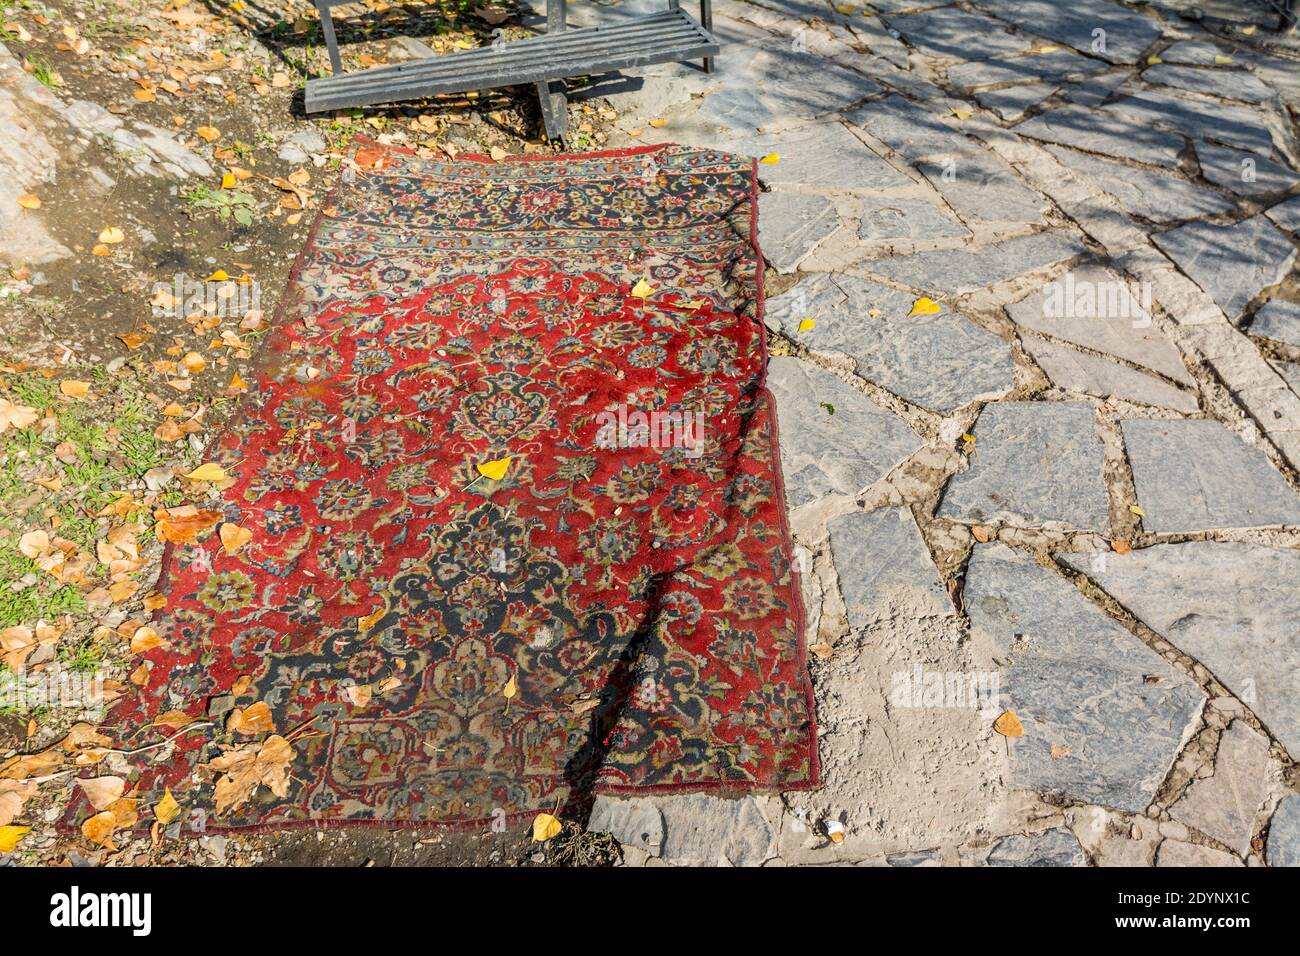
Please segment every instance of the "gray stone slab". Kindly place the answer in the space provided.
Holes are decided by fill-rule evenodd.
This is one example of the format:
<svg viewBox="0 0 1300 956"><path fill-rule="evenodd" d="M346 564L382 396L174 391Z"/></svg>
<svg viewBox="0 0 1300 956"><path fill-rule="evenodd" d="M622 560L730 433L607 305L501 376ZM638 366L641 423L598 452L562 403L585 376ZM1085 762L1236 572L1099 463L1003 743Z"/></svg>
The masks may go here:
<svg viewBox="0 0 1300 956"><path fill-rule="evenodd" d="M776 855L776 832L753 797L728 799L705 794L682 794L655 799L665 823L665 833L660 858L677 865L696 866L759 866Z"/></svg>
<svg viewBox="0 0 1300 956"><path fill-rule="evenodd" d="M1240 195L1263 196L1283 192L1300 182L1300 176L1286 166L1256 154L1232 148L1199 142L1195 146L1203 177L1216 184Z"/></svg>
<svg viewBox="0 0 1300 956"><path fill-rule="evenodd" d="M979 399L1000 398L1014 385L1014 359L1010 344L959 315L947 313L907 318L914 298L865 279L843 275L806 281L775 300L769 314L778 324L779 330L817 355L851 358L858 374L918 406L945 413ZM812 328L800 329L806 318L816 323Z"/></svg>
<svg viewBox="0 0 1300 956"><path fill-rule="evenodd" d="M830 493L855 495L881 477L924 444L918 435L895 415L876 406L860 392L828 371L790 357L773 357L769 363L767 383L776 400L781 439L780 446L787 499L793 508Z"/></svg>
<svg viewBox="0 0 1300 956"><path fill-rule="evenodd" d="M1266 853L1268 864L1275 867L1300 867L1300 796L1290 794L1281 801L1270 822Z"/></svg>
<svg viewBox="0 0 1300 956"><path fill-rule="evenodd" d="M665 823L662 814L651 798L625 798L600 794L595 799L587 825L588 832L609 833L623 845L636 847L655 857L660 856L665 833Z"/></svg>
<svg viewBox="0 0 1300 956"><path fill-rule="evenodd" d="M931 849L886 855L886 865L893 867L933 867L942 865L938 849Z"/></svg>
<svg viewBox="0 0 1300 956"><path fill-rule="evenodd" d="M851 122L889 146L920 171L958 214L967 221L1036 223L1040 220L1045 201L1029 188L1004 160L977 144L939 117L896 94L867 103L847 116Z"/></svg>
<svg viewBox="0 0 1300 956"><path fill-rule="evenodd" d="M1227 57L1230 63L1234 59L1229 51L1210 42L1197 40L1185 40L1173 44L1160 53L1160 57L1165 63L1203 66L1224 65L1219 63L1220 58Z"/></svg>
<svg viewBox="0 0 1300 956"><path fill-rule="evenodd" d="M1138 310L1149 311L1149 306L1131 284L1108 270L1094 266L1085 266L1056 278L1028 297L1006 307L1008 317L1023 327L1143 366L1180 383L1192 385L1193 381L1185 367L1178 348Z"/></svg>
<svg viewBox="0 0 1300 956"><path fill-rule="evenodd" d="M1157 867L1199 868L1204 867L1239 867L1243 865L1240 860L1230 854L1207 845L1192 844L1167 838L1160 844L1155 863Z"/></svg>
<svg viewBox="0 0 1300 956"><path fill-rule="evenodd" d="M1107 554L1103 564L1089 556L1061 554L1056 559L1086 574L1138 618L1209 669L1230 691L1247 704L1293 756L1300 752L1300 634L1300 550L1235 543L1198 541L1150 546L1123 555Z"/></svg>
<svg viewBox="0 0 1300 956"><path fill-rule="evenodd" d="M1105 71L1108 67L1100 61L1079 55L1069 50L1060 49L1046 54L1031 54L995 60L973 60L950 67L947 72L949 83L968 89L1012 83L1039 82L1059 83L1067 78L1085 77Z"/></svg>
<svg viewBox="0 0 1300 956"><path fill-rule="evenodd" d="M1175 134L1144 126L1120 123L1102 110L1075 105L1042 113L1016 126L1014 130L1022 135L1046 142L1054 143L1105 155L1124 158L1151 165L1173 168L1178 165L1178 155L1183 147L1183 138Z"/></svg>
<svg viewBox="0 0 1300 956"><path fill-rule="evenodd" d="M1196 412L1198 405L1195 396L1127 366L1031 336L1022 335L1021 340L1025 349L1040 366L1057 387L1104 398L1112 396L1136 403L1170 408L1187 413Z"/></svg>
<svg viewBox="0 0 1300 956"><path fill-rule="evenodd" d="M1159 533L1185 533L1226 528L1253 528L1300 524L1300 496L1296 495L1260 449L1245 444L1220 423L1210 420L1154 420L1126 419L1121 424L1125 447L1133 472L1138 504L1145 513L1142 522L1145 529Z"/></svg>
<svg viewBox="0 0 1300 956"><path fill-rule="evenodd" d="M969 231L945 209L923 200L899 199L869 199L859 227L859 238L866 241L920 241L970 236Z"/></svg>
<svg viewBox="0 0 1300 956"><path fill-rule="evenodd" d="M727 82L705 98L701 113L721 124L737 128L760 129L795 124L844 109L879 91L881 87L861 73L809 52L796 50L787 39L756 49L750 46L739 51L736 60L723 68Z"/></svg>
<svg viewBox="0 0 1300 956"><path fill-rule="evenodd" d="M971 452L969 468L949 480L938 513L940 517L974 523L998 520L1021 526L1061 525L1067 528L1105 531L1109 524L1107 499L1102 479L1103 449L1095 430L1093 405L1081 402L1000 402L985 407L974 425L975 449Z"/></svg>
<svg viewBox="0 0 1300 956"><path fill-rule="evenodd" d="M1300 195L1278 204L1267 210L1265 214L1280 227L1289 232L1295 232L1300 230Z"/></svg>
<svg viewBox="0 0 1300 956"><path fill-rule="evenodd" d="M1197 66L1176 65L1162 63L1145 69L1141 76L1146 82L1248 103L1260 104L1274 102L1278 94L1252 74L1243 70L1202 68Z"/></svg>
<svg viewBox="0 0 1300 956"><path fill-rule="evenodd" d="M923 292L962 295L1080 255L1087 250L1078 239L1063 232L1043 232L993 243L976 249L940 250L865 262L862 267L866 271L898 282Z"/></svg>
<svg viewBox="0 0 1300 956"><path fill-rule="evenodd" d="M1050 38L1114 63L1133 63L1161 36L1161 29L1151 17L1105 0L1072 0L1068 3L1061 3L1056 0L974 0L975 6L1019 27L1028 33ZM1104 30L1104 45L1095 45L1097 29Z"/></svg>
<svg viewBox="0 0 1300 956"><path fill-rule="evenodd" d="M760 158L776 153L780 158L776 163L759 165L759 178L766 183L817 187L881 189L911 185L912 180L875 154L839 122L829 121L791 129L778 134L758 135L741 140L734 148L739 153Z"/></svg>
<svg viewBox="0 0 1300 956"><path fill-rule="evenodd" d="M1066 578L1003 545L974 545L965 580L965 605L974 632L992 639L999 658L1004 659L1003 698L1024 725L1024 736L1010 741L1013 786L1135 812L1143 810L1160 786L1205 698L1196 686L1087 598Z"/></svg>
<svg viewBox="0 0 1300 956"><path fill-rule="evenodd" d="M1127 117L1136 121L1133 131L1143 131L1147 124L1177 131L1193 139L1211 140L1266 154L1273 152L1272 135L1253 109L1151 90L1128 96L1102 108L1102 112L1110 115L1108 122L1115 123L1114 117Z"/></svg>
<svg viewBox="0 0 1300 956"><path fill-rule="evenodd" d="M977 101L984 107L993 110L1004 122L1015 122L1020 120L1026 111L1050 97L1056 91L1056 86L1048 83L1032 83L1024 85L983 91L974 94Z"/></svg>
<svg viewBox="0 0 1300 956"><path fill-rule="evenodd" d="M1296 256L1296 248L1267 218L1257 215L1236 224L1220 225L1203 222L1192 222L1167 232L1154 234L1151 239L1186 274L1214 299L1230 320L1237 321L1245 308L1262 290L1281 281L1290 270Z"/></svg>
<svg viewBox="0 0 1300 956"><path fill-rule="evenodd" d="M759 196L759 240L764 256L780 273L793 272L818 244L839 228L840 222L834 203L826 197L784 192L765 192Z"/></svg>
<svg viewBox="0 0 1300 956"><path fill-rule="evenodd" d="M1031 46L1030 39L1014 34L1000 20L952 7L942 7L911 15L886 15L884 19L887 25L900 33L904 40L928 55L966 61L992 58L1002 54L1019 52Z"/></svg>
<svg viewBox="0 0 1300 956"><path fill-rule="evenodd" d="M887 615L902 602L914 613L942 616L955 614L954 608L909 509L901 508L866 512L856 511L836 517L828 525L832 554L850 624L855 629L862 628Z"/></svg>
<svg viewBox="0 0 1300 956"><path fill-rule="evenodd" d="M1067 828L1054 828L1030 835L1016 834L1001 839L993 847L986 859L987 865L1002 867L1078 867L1087 865L1086 859L1078 840Z"/></svg>
<svg viewBox="0 0 1300 956"><path fill-rule="evenodd" d="M1273 299L1263 305L1256 313L1248 329L1249 334L1269 338L1293 346L1300 347L1300 303L1281 299Z"/></svg>
<svg viewBox="0 0 1300 956"><path fill-rule="evenodd" d="M1161 223L1215 216L1234 208L1230 200L1184 179L1175 171L1150 170L1105 159L1055 145L1048 145L1047 150L1072 171L1085 177L1102 190L1117 200L1126 212Z"/></svg>
<svg viewBox="0 0 1300 956"><path fill-rule="evenodd" d="M1088 106L1099 106L1114 96L1118 90L1133 75L1128 72L1119 72L1096 77L1064 86L1061 91L1063 97L1073 103Z"/></svg>
<svg viewBox="0 0 1300 956"><path fill-rule="evenodd" d="M1196 779L1170 810L1171 817L1212 837L1243 856L1249 853L1257 815L1262 807L1268 783L1269 741L1238 719L1222 735L1214 761L1212 776Z"/></svg>

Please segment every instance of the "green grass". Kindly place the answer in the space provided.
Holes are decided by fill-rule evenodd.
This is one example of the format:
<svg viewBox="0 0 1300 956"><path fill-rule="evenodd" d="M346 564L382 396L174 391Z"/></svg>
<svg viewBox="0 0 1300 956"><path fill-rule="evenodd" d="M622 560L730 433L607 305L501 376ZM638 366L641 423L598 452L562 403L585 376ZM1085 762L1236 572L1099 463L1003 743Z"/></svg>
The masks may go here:
<svg viewBox="0 0 1300 956"><path fill-rule="evenodd" d="M57 90L61 83L59 76L44 58L35 58L30 60L32 67L31 76L44 86L51 90Z"/></svg>
<svg viewBox="0 0 1300 956"><path fill-rule="evenodd" d="M233 219L238 225L247 226L252 225L256 202L251 194L236 190L214 189L200 184L184 195L184 200L192 206L192 211L203 210L213 210L220 221L225 222Z"/></svg>
<svg viewBox="0 0 1300 956"><path fill-rule="evenodd" d="M66 668L82 673L92 673L100 669L104 656L104 648L96 641L88 637L77 644L64 646L59 649L58 656Z"/></svg>

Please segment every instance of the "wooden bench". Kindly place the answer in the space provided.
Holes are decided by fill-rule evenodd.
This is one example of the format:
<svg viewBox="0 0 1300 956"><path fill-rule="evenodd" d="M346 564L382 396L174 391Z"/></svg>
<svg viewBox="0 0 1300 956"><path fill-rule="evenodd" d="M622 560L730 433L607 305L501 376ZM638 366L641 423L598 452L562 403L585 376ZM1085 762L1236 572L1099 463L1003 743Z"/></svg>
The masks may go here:
<svg viewBox="0 0 1300 956"><path fill-rule="evenodd" d="M711 0L700 0L700 21L693 20L680 6L680 0L667 0L667 9L618 23L579 29L567 29L565 0L546 0L546 32L542 35L451 54L439 55L347 73L343 70L330 9L349 0L316 0L333 75L306 83L305 108L308 113L417 99L438 94L460 93L527 84L536 86L547 136L555 140L565 138L567 115L563 79L661 63L701 60L707 73L720 48L712 33Z"/></svg>

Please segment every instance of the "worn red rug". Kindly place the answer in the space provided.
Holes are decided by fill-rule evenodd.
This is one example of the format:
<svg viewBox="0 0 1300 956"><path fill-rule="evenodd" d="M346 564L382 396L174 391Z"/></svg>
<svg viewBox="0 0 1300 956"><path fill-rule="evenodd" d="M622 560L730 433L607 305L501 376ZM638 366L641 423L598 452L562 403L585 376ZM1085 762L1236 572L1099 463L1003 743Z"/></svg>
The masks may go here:
<svg viewBox="0 0 1300 956"><path fill-rule="evenodd" d="M772 401L763 385L766 357L753 162L713 151L671 146L558 157L441 162L362 141L303 251L265 347L271 358L211 458L235 479L221 497L222 521L253 531L251 541L230 554L215 533L166 555L161 645L145 654L146 683L116 706L104 731L122 748L171 742L133 757L141 827L169 787L192 831L287 826L464 824L580 804L598 791L801 789L816 785L818 768L801 605L785 519ZM83 802L68 819L78 825L93 811Z"/></svg>

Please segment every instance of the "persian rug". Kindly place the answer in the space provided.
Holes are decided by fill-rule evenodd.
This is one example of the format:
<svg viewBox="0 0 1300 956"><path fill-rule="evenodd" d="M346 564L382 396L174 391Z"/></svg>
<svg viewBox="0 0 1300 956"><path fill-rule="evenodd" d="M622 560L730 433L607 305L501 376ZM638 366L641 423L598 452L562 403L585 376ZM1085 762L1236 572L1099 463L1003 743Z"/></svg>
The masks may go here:
<svg viewBox="0 0 1300 956"><path fill-rule="evenodd" d="M797 790L818 783L814 717L803 642L803 613L785 517L772 400L764 386L766 355L752 160L672 145L561 157L435 161L362 141L312 231L263 349L270 356L210 458L233 479L212 508L253 537L232 552L213 534L169 547L156 646L141 657L143 685L117 703L102 731L120 748L151 748L131 758L141 827L169 788L190 826L207 830L345 825L465 825L584 804L594 792ZM75 826L94 811L84 802L69 812Z"/></svg>

